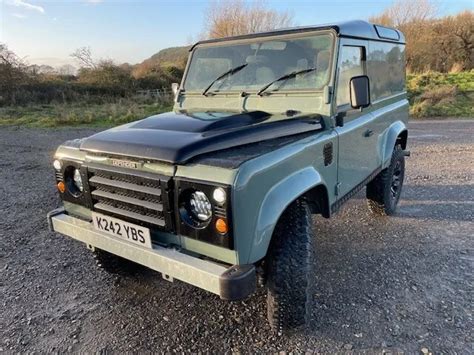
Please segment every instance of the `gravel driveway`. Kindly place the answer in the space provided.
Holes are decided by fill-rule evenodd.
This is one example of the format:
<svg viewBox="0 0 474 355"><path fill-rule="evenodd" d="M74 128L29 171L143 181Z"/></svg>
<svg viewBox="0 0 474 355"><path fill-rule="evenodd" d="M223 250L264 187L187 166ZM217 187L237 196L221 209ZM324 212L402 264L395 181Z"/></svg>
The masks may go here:
<svg viewBox="0 0 474 355"><path fill-rule="evenodd" d="M120 278L106 274L95 266L92 256L81 243L48 232L45 214L60 205L55 188L51 161L54 148L63 141L93 133L91 129L65 129L53 130L0 128L0 249L1 290L0 351L28 352L65 351L156 351L261 352L292 351L380 353L384 350L394 353L427 351L469 353L474 351L472 310L473 306L474 162L474 120L466 121L433 121L411 122L409 145L412 155L407 162L407 178L398 214L391 218L374 218L368 213L362 193L351 201L332 219L315 218L316 240L313 301L313 319L309 332L296 331L284 337L274 337L266 323L265 294L262 290L247 300L233 303L221 301L218 297L179 282L169 283L150 270L137 278Z"/></svg>

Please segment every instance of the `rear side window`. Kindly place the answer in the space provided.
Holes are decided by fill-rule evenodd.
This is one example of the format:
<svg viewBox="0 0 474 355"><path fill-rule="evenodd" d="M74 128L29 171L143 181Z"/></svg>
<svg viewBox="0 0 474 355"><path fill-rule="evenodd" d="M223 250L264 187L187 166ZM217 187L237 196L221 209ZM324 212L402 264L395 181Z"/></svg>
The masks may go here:
<svg viewBox="0 0 474 355"><path fill-rule="evenodd" d="M381 42L370 42L369 47L367 67L368 75L370 79L370 89L372 102L401 93L405 91L405 46L400 44Z"/></svg>
<svg viewBox="0 0 474 355"><path fill-rule="evenodd" d="M350 96L349 87L350 79L355 76L365 75L365 48L360 46L343 46L339 55L339 69L337 85L337 91L336 102L337 106L342 106L350 103Z"/></svg>

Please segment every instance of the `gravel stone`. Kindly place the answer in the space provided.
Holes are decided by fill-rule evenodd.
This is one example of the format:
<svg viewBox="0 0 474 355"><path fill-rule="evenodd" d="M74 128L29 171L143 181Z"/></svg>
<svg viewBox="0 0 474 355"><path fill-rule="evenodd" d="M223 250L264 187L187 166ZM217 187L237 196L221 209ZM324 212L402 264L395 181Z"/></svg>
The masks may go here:
<svg viewBox="0 0 474 355"><path fill-rule="evenodd" d="M335 353L348 350L343 345L349 345L354 353L381 353L381 346L390 348L391 353L419 353L423 347L430 353L472 353L472 281L474 213L474 120L410 121L408 147L412 154L407 160L407 175L398 211L394 217L375 217L368 212L363 191L350 201L330 221L318 216L313 219L315 234L312 317L308 331L296 330L280 338L272 334L266 320L265 291L262 287L246 301L226 302L211 294L180 282L169 283L151 270L134 277L112 277L96 267L91 253L80 243L48 231L46 212L61 206L54 184L52 161L54 150L62 141L89 135L97 131L89 129L52 129L0 128L0 259L1 281L0 351L15 353L77 352L82 353L164 352L219 353L239 352L244 353Z"/></svg>

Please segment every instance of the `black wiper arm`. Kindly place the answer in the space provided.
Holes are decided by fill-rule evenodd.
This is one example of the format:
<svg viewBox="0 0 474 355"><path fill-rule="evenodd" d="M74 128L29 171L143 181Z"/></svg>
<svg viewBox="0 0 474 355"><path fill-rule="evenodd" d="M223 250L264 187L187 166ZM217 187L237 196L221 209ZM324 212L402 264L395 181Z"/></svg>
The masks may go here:
<svg viewBox="0 0 474 355"><path fill-rule="evenodd" d="M275 83L281 81L286 81L297 76L298 75L308 73L316 70L316 68L309 68L307 69L300 70L298 71L294 71L290 73L284 75L272 81L261 88L257 93L257 95L262 96L263 93L271 86Z"/></svg>
<svg viewBox="0 0 474 355"><path fill-rule="evenodd" d="M202 92L202 95L206 96L206 95L213 85L218 81L224 78L232 75L238 72L244 68L249 64L247 63L246 63L230 69L219 76L209 84L207 88Z"/></svg>

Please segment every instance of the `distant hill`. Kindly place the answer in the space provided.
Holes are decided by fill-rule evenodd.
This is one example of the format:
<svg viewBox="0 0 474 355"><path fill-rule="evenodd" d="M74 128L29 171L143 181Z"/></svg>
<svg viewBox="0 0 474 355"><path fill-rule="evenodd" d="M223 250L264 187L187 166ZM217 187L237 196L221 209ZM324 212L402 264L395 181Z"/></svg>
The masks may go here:
<svg viewBox="0 0 474 355"><path fill-rule="evenodd" d="M150 67L158 65L162 67L166 67L173 66L184 69L187 61L190 46L183 46L181 47L172 47L163 49L158 52L150 57L151 58L146 59L141 63L137 64L136 67Z"/></svg>
<svg viewBox="0 0 474 355"><path fill-rule="evenodd" d="M157 76L161 78L167 78L168 81L173 82L179 81L183 73L188 58L189 46L184 46L182 47L174 47L166 48L153 55L149 58L140 63L133 66L132 69L132 75L136 78L143 78L153 76Z"/></svg>
<svg viewBox="0 0 474 355"><path fill-rule="evenodd" d="M166 48L151 56L148 60L161 63L163 65L171 64L175 65L178 63L186 62L189 52L190 46L183 46L181 47L174 47Z"/></svg>

